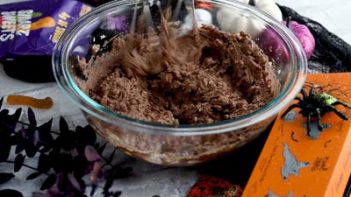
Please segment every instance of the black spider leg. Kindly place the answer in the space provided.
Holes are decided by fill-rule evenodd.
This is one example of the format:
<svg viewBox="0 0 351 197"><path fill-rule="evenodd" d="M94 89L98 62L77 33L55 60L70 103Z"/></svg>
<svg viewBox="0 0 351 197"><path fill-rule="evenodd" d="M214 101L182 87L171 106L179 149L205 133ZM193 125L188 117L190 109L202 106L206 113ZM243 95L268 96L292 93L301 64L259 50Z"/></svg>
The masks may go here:
<svg viewBox="0 0 351 197"><path fill-rule="evenodd" d="M300 102L298 103L296 104L294 104L290 106L289 107L282 115L281 118L284 118L288 112L289 113L292 109L297 108L301 108L301 106L299 103L300 103L303 102L303 100L307 98L307 94L305 90L303 89L301 89L300 93L302 94L302 98L301 98L297 96L294 98Z"/></svg>
<svg viewBox="0 0 351 197"><path fill-rule="evenodd" d="M308 96L305 90L303 89L301 89L300 93L302 94L303 98L302 97L303 100L307 98ZM312 90L312 87L311 88Z"/></svg>
<svg viewBox="0 0 351 197"><path fill-rule="evenodd" d="M309 114L308 112L306 124L307 130L307 132L308 136L312 136L309 134L311 134L311 130L310 126L311 120L311 116L312 112L310 112Z"/></svg>
<svg viewBox="0 0 351 197"><path fill-rule="evenodd" d="M340 105L341 105L347 108L351 109L351 105L348 104L348 103L341 101L337 101L333 103L333 106Z"/></svg>
<svg viewBox="0 0 351 197"><path fill-rule="evenodd" d="M301 99L303 98L297 97L295 99L299 101L299 103L303 102L303 99L306 99L305 98Z"/></svg>
<svg viewBox="0 0 351 197"><path fill-rule="evenodd" d="M302 107L298 104L294 104L290 106L289 107L282 115L281 118L284 118L288 112L289 113L292 109L296 108L300 108Z"/></svg>
<svg viewBox="0 0 351 197"><path fill-rule="evenodd" d="M331 105L327 105L327 106L330 110L328 111L332 111L335 112L338 116L344 120L348 120L348 119L347 115L335 108L335 106Z"/></svg>
<svg viewBox="0 0 351 197"><path fill-rule="evenodd" d="M317 116L317 120L318 122L317 123L319 131L322 131L325 127L323 123L322 125L321 118L321 112L319 108L317 108L315 109Z"/></svg>

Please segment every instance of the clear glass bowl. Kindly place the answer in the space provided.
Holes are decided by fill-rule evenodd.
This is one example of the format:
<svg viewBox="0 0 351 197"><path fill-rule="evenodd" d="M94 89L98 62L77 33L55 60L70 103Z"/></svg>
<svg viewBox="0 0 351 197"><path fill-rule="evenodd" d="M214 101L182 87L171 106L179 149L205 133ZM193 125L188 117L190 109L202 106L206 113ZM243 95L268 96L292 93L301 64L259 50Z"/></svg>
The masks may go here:
<svg viewBox="0 0 351 197"><path fill-rule="evenodd" d="M85 56L93 45L85 40L90 38L93 31L108 17L126 15L132 15L135 8L135 1L123 0L103 5L81 18L65 31L55 48L53 56L53 64L56 79L59 85L66 94L84 113L89 122L105 140L132 156L156 164L178 166L185 166L199 164L210 160L232 151L251 141L267 128L279 112L287 106L301 90L306 77L307 62L303 50L296 37L283 25L266 14L250 6L233 1L223 0L207 0L202 2L212 3L213 7L210 12L213 18L214 25L221 29L221 22L216 22L219 10L226 9L228 15L235 14L250 20L260 27L258 32L253 32L259 35L266 31L273 31L275 37L283 46L282 50L276 50L271 59L276 61L275 68L282 86L279 95L270 102L253 113L236 118L205 125L188 125L172 126L137 120L112 111L93 100L80 89L75 82L72 61L78 56ZM253 37L259 43L264 39L272 39L268 37ZM272 48L265 50L267 55L272 55ZM141 2L136 9L142 9Z"/></svg>

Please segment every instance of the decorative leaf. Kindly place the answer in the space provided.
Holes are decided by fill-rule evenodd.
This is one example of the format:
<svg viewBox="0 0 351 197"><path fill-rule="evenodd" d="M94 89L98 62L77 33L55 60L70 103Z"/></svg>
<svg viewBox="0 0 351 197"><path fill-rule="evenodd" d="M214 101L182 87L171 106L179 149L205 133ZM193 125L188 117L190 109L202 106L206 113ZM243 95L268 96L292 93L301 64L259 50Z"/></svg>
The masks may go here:
<svg viewBox="0 0 351 197"><path fill-rule="evenodd" d="M85 175L90 173L93 168L93 163L88 161L84 155L85 154L80 154L79 156L75 157L74 158L72 164L72 171L73 171L75 176L77 177L81 177L85 176Z"/></svg>
<svg viewBox="0 0 351 197"><path fill-rule="evenodd" d="M113 160L116 150L115 148L109 157L106 162L106 164L111 164Z"/></svg>
<svg viewBox="0 0 351 197"><path fill-rule="evenodd" d="M40 152L45 153L50 152L48 151L52 150L53 146L52 148L52 145L48 144L44 145L43 147L40 151Z"/></svg>
<svg viewBox="0 0 351 197"><path fill-rule="evenodd" d="M30 126L35 127L37 126L36 118L33 110L29 107L27 113Z"/></svg>
<svg viewBox="0 0 351 197"><path fill-rule="evenodd" d="M98 179L102 173L102 168L103 166L101 162L94 162L93 169L90 174L90 180L94 183L96 183Z"/></svg>
<svg viewBox="0 0 351 197"><path fill-rule="evenodd" d="M91 145L95 143L96 141L96 133L94 129L89 125L88 125L84 127L83 130L87 140L87 144L90 144Z"/></svg>
<svg viewBox="0 0 351 197"><path fill-rule="evenodd" d="M94 130L91 126L87 126L83 128L83 127L78 126L75 130L76 138L78 139L77 141L80 146L84 149L85 145L94 145L94 144L96 140L96 134Z"/></svg>
<svg viewBox="0 0 351 197"><path fill-rule="evenodd" d="M118 197L123 193L120 191L114 191L116 192L112 192L112 197Z"/></svg>
<svg viewBox="0 0 351 197"><path fill-rule="evenodd" d="M9 138L9 144L12 146L17 145L20 139L19 134L13 134L15 135L11 135Z"/></svg>
<svg viewBox="0 0 351 197"><path fill-rule="evenodd" d="M113 184L114 180L112 176L111 176L109 177L108 177L103 188L103 193L104 195L109 194L109 191L111 187Z"/></svg>
<svg viewBox="0 0 351 197"><path fill-rule="evenodd" d="M4 190L0 190L0 196L7 197L23 197L23 194L20 192L16 190L8 189L2 189Z"/></svg>
<svg viewBox="0 0 351 197"><path fill-rule="evenodd" d="M24 137L26 141L28 138L31 142L34 136L34 132L36 129L36 127L31 125L30 125L26 127L23 127L21 131L21 132L23 136L23 139Z"/></svg>
<svg viewBox="0 0 351 197"><path fill-rule="evenodd" d="M100 147L100 143L98 142L94 144L95 149L96 148Z"/></svg>
<svg viewBox="0 0 351 197"><path fill-rule="evenodd" d="M71 172L73 167L73 160L70 154L64 153L53 153L52 154L53 150L50 155L50 158L52 158L51 162L53 163L52 167L56 173L65 172Z"/></svg>
<svg viewBox="0 0 351 197"><path fill-rule="evenodd" d="M20 170L23 165L25 157L21 154L18 154L15 159L14 164L14 172L16 172Z"/></svg>
<svg viewBox="0 0 351 197"><path fill-rule="evenodd" d="M92 184L91 189L90 196L94 196L95 192L96 192L97 186L96 184Z"/></svg>
<svg viewBox="0 0 351 197"><path fill-rule="evenodd" d="M22 113L22 108L17 108L19 109L16 109L15 113L11 115L12 120L18 122L19 119Z"/></svg>
<svg viewBox="0 0 351 197"><path fill-rule="evenodd" d="M70 181L71 184L76 190L81 191L82 189L75 176L71 174L68 174L67 176L69 181Z"/></svg>
<svg viewBox="0 0 351 197"><path fill-rule="evenodd" d="M15 154L19 154L21 152L25 149L25 142L23 140L19 140L17 144L16 145Z"/></svg>
<svg viewBox="0 0 351 197"><path fill-rule="evenodd" d="M3 144L1 141L0 144L0 162L3 162L7 160L10 154L11 146L10 144ZM6 143L5 141L4 143Z"/></svg>
<svg viewBox="0 0 351 197"><path fill-rule="evenodd" d="M4 117L8 116L9 112L9 110L8 109L4 109L0 111L0 117Z"/></svg>
<svg viewBox="0 0 351 197"><path fill-rule="evenodd" d="M72 151L75 147L76 144L75 144L73 132L71 131L67 131L67 133L63 134L62 133L59 137L58 136L54 142L55 145L53 146L57 149L62 149L68 152Z"/></svg>
<svg viewBox="0 0 351 197"><path fill-rule="evenodd" d="M77 156L73 157L72 162L72 167L71 165L72 171L76 177L82 177L91 171L91 166L92 166L91 162L88 162L85 157L84 154L80 154Z"/></svg>
<svg viewBox="0 0 351 197"><path fill-rule="evenodd" d="M26 180L31 180L36 178L41 175L41 172L35 172L26 177Z"/></svg>
<svg viewBox="0 0 351 197"><path fill-rule="evenodd" d="M17 133L18 140L17 141L15 153L17 154L21 152L25 149L26 139L26 130L22 124L22 127L20 129Z"/></svg>
<svg viewBox="0 0 351 197"><path fill-rule="evenodd" d="M68 132L69 130L68 124L67 124L66 120L62 117L61 116L59 122L59 126L60 128L61 134L64 134Z"/></svg>
<svg viewBox="0 0 351 197"><path fill-rule="evenodd" d="M49 121L41 125L37 128L39 133L39 139L42 144L47 145L51 145L53 141L53 137L50 132L51 130L53 119L50 119Z"/></svg>
<svg viewBox="0 0 351 197"><path fill-rule="evenodd" d="M43 124L38 127L38 130L45 132L49 132L51 129L53 120L52 117L49 121Z"/></svg>
<svg viewBox="0 0 351 197"><path fill-rule="evenodd" d="M30 157L30 158L34 157L37 151L37 149L31 142L27 140L24 145L25 145L25 151L28 157Z"/></svg>
<svg viewBox="0 0 351 197"><path fill-rule="evenodd" d="M0 184L3 184L7 182L16 176L12 173L0 173Z"/></svg>
<svg viewBox="0 0 351 197"><path fill-rule="evenodd" d="M56 183L58 190L62 190L61 191L65 190L66 187L67 189L67 178L66 174L59 172L61 173L57 173L56 176Z"/></svg>
<svg viewBox="0 0 351 197"><path fill-rule="evenodd" d="M50 157L44 154L41 154L39 157L38 166L38 170L41 172L46 172L50 169L51 165L51 162Z"/></svg>
<svg viewBox="0 0 351 197"><path fill-rule="evenodd" d="M34 132L32 140L33 145L36 147L38 147L40 140L39 131L36 129Z"/></svg>
<svg viewBox="0 0 351 197"><path fill-rule="evenodd" d="M120 191L105 191L107 192L103 192L103 196L106 197L119 197L120 196L122 192Z"/></svg>
<svg viewBox="0 0 351 197"><path fill-rule="evenodd" d="M81 179L78 180L73 174L69 174L67 175L68 179L74 188L80 192L84 192L85 188L85 184L83 180Z"/></svg>
<svg viewBox="0 0 351 197"><path fill-rule="evenodd" d="M90 145L87 145L85 148L84 152L85 156L88 161L99 161L101 160L101 156L99 155L94 147Z"/></svg>
<svg viewBox="0 0 351 197"><path fill-rule="evenodd" d="M97 149L97 152L101 155L105 149L107 144L105 142L102 146Z"/></svg>
<svg viewBox="0 0 351 197"><path fill-rule="evenodd" d="M68 125L66 121L62 116L60 119L59 126L60 124L60 136L56 138L58 145L64 149L65 151L69 151L73 150L76 144L75 143L75 137L76 137L74 132L70 130L69 129Z"/></svg>
<svg viewBox="0 0 351 197"><path fill-rule="evenodd" d="M84 196L86 186L82 177L90 176L92 188L91 193L94 194L99 185L95 185L99 179L107 175L104 187L104 193L108 196L119 196L121 191L109 191L109 190L115 179L129 175L131 170L122 168L116 165L111 168L105 164L112 163L116 150L110 154L104 165L102 161L102 155L107 145L96 143L96 133L90 125L84 127L78 126L74 131L70 130L66 120L61 116L59 124L60 132L51 131L53 119L37 127L37 122L34 111L29 107L27 112L28 120L28 124L19 121L23 109L18 108L13 114L9 115L9 110L5 109L0 111L0 162L8 160L12 146L15 146L15 150L16 156L14 160L14 171L17 172L21 170L24 165L25 157L34 157L38 151L39 156L37 169L26 177L28 181L36 178L52 169L54 173L47 176L40 189L43 190L50 188L56 183L55 187L58 192L71 195ZM22 194L14 190L0 190L0 196L22 196ZM11 173L0 173L0 183L5 183L15 176ZM17 131L17 124L23 126ZM3 100L2 98L0 101L0 109Z"/></svg>
<svg viewBox="0 0 351 197"><path fill-rule="evenodd" d="M22 109L20 108L19 108L11 115L9 115L6 122L7 122L9 129L15 130L16 126L16 124L17 124L20 117L22 113Z"/></svg>
<svg viewBox="0 0 351 197"><path fill-rule="evenodd" d="M24 139L26 139L27 133L25 132L27 132L25 127L22 125L22 126L18 132L19 135Z"/></svg>
<svg viewBox="0 0 351 197"><path fill-rule="evenodd" d="M56 180L56 175L54 174L50 174L47 178L43 183L40 188L40 190L45 190L51 187L55 184Z"/></svg>

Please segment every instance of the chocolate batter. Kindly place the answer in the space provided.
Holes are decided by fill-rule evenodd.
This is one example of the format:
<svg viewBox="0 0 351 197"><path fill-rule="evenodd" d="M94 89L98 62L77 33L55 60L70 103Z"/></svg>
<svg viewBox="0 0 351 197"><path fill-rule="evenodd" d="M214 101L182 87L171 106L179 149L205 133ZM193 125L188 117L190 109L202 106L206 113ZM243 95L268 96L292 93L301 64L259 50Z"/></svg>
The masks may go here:
<svg viewBox="0 0 351 197"><path fill-rule="evenodd" d="M274 71L273 66L261 49L253 42L248 34L242 33L226 33L212 27L204 26L182 36L179 36L176 28L171 28L165 23L163 23L159 34L150 31L147 36L135 33L115 38L112 44L112 50L88 61L80 59L76 69L80 74L77 78L77 82L84 92L101 104L115 111L137 119L165 124L206 124L236 117L253 112L273 99L280 92L280 84Z"/></svg>

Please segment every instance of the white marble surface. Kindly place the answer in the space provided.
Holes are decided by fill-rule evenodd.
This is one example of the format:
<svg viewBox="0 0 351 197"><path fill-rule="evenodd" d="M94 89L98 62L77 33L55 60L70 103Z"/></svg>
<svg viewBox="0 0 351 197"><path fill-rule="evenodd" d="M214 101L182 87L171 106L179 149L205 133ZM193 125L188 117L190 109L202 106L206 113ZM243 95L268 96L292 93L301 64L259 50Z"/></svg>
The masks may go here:
<svg viewBox="0 0 351 197"><path fill-rule="evenodd" d="M131 159L121 154L118 156L125 160L134 167L135 175L125 180L120 180L114 186L123 190L122 196L141 197L150 197L156 194L165 197L178 197L185 196L187 191L196 180L197 174L196 170L181 168L166 168L153 165ZM0 97L4 97L10 94L17 94L29 95L38 97L51 96L55 103L54 107L50 110L35 110L39 120L45 121L49 117L65 116L72 125L84 125L85 121L77 107L71 104L69 100L61 93L55 83L37 84L26 83L7 77L0 66ZM351 25L349 19L351 16L350 7L351 9L351 1L347 0L335 0L323 1L313 0L309 1L301 0L276 0L280 5L286 5L295 9L301 14L318 21L326 27L349 43L351 43ZM10 187L18 189L24 192L25 196L31 196L34 187L31 183L15 179L5 186ZM0 0L1 3L17 0ZM13 107L4 105L11 109L15 109ZM3 185L0 185L0 189L4 187ZM5 167L0 165L2 170Z"/></svg>

